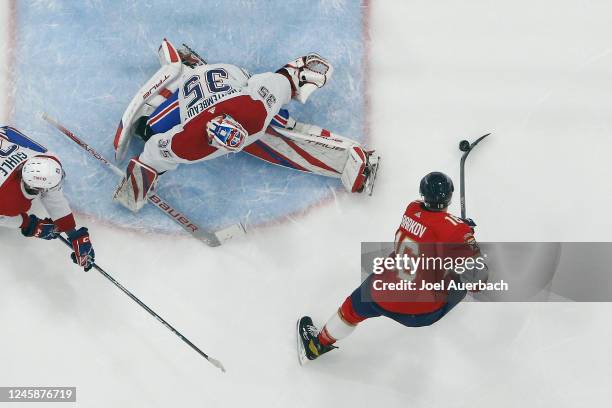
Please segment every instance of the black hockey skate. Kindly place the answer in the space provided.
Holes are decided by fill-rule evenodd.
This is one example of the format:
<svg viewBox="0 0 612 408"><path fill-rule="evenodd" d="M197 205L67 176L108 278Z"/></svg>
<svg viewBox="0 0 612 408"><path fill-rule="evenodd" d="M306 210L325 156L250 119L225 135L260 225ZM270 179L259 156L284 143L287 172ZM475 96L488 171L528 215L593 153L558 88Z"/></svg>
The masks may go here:
<svg viewBox="0 0 612 408"><path fill-rule="evenodd" d="M309 360L314 360L324 354L338 347L332 345L326 346L319 343L318 336L319 330L313 323L312 319L308 316L304 316L299 319L297 325L297 337L298 359L301 366Z"/></svg>

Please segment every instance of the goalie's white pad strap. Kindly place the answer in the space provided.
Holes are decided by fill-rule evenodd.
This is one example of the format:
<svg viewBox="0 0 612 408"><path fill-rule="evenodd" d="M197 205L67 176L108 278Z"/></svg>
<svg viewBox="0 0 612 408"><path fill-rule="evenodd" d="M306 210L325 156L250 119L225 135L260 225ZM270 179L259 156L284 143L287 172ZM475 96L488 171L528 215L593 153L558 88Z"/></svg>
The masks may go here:
<svg viewBox="0 0 612 408"><path fill-rule="evenodd" d="M163 100L164 95L172 91L172 82L179 77L183 66L174 47L165 39L160 47L160 51L169 55L169 62L165 64L141 87L128 106L123 115L116 132L114 141L115 159L120 162L124 160L130 142L133 135L133 131L132 127L135 121L141 116L151 113ZM176 54L175 62L172 59L172 53Z"/></svg>
<svg viewBox="0 0 612 408"><path fill-rule="evenodd" d="M128 164L126 175L122 180L115 192L113 199L132 211L137 212L146 204L149 194L155 190L158 176L155 170L134 158Z"/></svg>

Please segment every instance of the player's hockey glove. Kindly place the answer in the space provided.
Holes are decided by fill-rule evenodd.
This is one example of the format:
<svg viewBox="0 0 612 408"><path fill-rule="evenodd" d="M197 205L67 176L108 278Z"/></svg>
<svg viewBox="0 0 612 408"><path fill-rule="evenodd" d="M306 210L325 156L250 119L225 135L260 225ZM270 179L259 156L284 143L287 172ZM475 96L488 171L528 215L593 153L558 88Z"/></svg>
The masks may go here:
<svg viewBox="0 0 612 408"><path fill-rule="evenodd" d="M95 261L95 253L92 245L90 241L90 237L87 228L81 227L80 229L69 232L68 237L72 245L74 252L70 255L74 263L84 268L85 271L89 271L92 268Z"/></svg>
<svg viewBox="0 0 612 408"><path fill-rule="evenodd" d="M56 227L54 223L50 218L40 219L36 215L31 214L26 218L22 224L21 229L22 234L27 237L34 237L47 240L51 240L57 238L59 234Z"/></svg>
<svg viewBox="0 0 612 408"><path fill-rule="evenodd" d="M461 220L473 229L477 224L470 218L462 218Z"/></svg>

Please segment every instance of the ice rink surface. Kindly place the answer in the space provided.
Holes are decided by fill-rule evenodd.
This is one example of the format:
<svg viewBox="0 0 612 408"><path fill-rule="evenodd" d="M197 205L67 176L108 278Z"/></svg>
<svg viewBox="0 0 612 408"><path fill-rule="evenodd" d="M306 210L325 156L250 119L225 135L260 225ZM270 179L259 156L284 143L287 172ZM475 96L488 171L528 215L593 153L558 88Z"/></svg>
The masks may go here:
<svg viewBox="0 0 612 408"><path fill-rule="evenodd" d="M62 244L23 239L17 231L0 230L0 321L2 325L0 385L77 385L79 407L137 406L266 407L346 406L425 407L608 406L612 357L606 340L612 335L609 317L612 307L605 303L463 303L435 326L410 330L382 318L366 321L332 353L305 367L297 366L294 330L296 317L307 312L322 324L359 282L359 241L391 240L406 204L417 196L420 177L431 170L442 170L458 180L458 140L495 132L469 157L467 211L478 223L477 236L482 241L608 241L612 221L602 213L611 201L609 153L612 148L612 29L609 24L612 3L601 1L469 1L372 1L367 32L371 35L368 83L371 101L370 137L383 159L374 197L359 197L337 192L333 200L298 217L251 231L249 236L212 250L185 236L140 233L91 216L79 216L80 223L90 228L99 263L208 353L223 361L229 372L221 375L94 271L84 274L70 264ZM272 35L276 24L288 27L280 12L253 35L280 54L261 62L245 49L230 49L232 60L254 68L271 69L298 51L333 47L335 39L314 40L300 32L290 39ZM81 121L76 130L89 130L85 118L96 120L95 132L101 136L112 127L123 105L112 97L112 114L92 113L92 107L59 98L51 105L65 122ZM17 94L15 124L35 133L44 129L40 123L29 125L25 118L44 103L38 99L21 106ZM115 59L132 58L132 51L154 65L152 52L162 34L140 38L150 49L127 49ZM343 102L325 98L325 89L313 96L341 114L352 114ZM358 2L318 1L314 9L352 9ZM91 69L92 60L74 55L64 69ZM59 61L31 59L40 78ZM132 1L115 17L137 16L141 6ZM356 97L347 82L340 82L335 91L350 100ZM132 80L108 77L109 87L128 87ZM243 15L259 10L259 2L241 2ZM361 28L352 25L343 30L361 40ZM361 117L338 124L362 129ZM303 114L334 121L312 107ZM62 2L36 1L34 7L59 6ZM355 65L336 64L338 77ZM79 6L96 10L103 2L89 1ZM99 34L111 19L98 16ZM70 32L51 17L45 23ZM136 83L145 78L145 71L131 74ZM312 185L311 190L323 190L328 186ZM218 11L225 2L211 2ZM195 16L190 31L199 28ZM458 199L451 210L458 212Z"/></svg>

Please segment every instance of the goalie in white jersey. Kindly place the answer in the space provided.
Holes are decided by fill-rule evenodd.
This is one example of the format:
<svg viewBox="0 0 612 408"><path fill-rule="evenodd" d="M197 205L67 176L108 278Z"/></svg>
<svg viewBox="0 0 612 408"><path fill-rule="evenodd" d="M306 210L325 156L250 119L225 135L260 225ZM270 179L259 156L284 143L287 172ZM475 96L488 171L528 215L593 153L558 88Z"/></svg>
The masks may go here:
<svg viewBox="0 0 612 408"><path fill-rule="evenodd" d="M115 199L131 210L137 211L145 204L149 193L155 188L159 174L174 169L181 163L192 163L242 151L272 163L302 171L339 178L348 191L371 193L379 159L356 142L316 126L295 122L282 107L293 97L304 104L313 91L324 86L332 75L333 69L328 61L316 54L310 54L289 63L277 71L253 75L238 67L228 64L207 64L189 48L178 51L165 39L159 49L161 68L140 90L130 103L122 118L116 133L114 143L117 160L124 160L131 138L135 135L146 141L144 150L139 157L130 159L126 175L115 192Z"/></svg>

